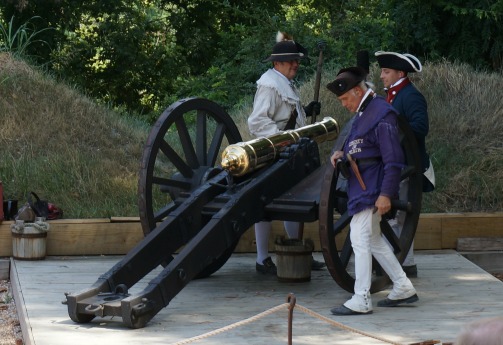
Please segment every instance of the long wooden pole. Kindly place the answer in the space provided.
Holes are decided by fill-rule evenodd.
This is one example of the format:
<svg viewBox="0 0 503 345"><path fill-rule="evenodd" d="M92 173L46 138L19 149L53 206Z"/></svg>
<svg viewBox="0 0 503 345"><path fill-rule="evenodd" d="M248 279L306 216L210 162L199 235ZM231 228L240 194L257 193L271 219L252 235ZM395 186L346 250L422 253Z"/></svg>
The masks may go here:
<svg viewBox="0 0 503 345"><path fill-rule="evenodd" d="M319 41L317 45L319 50L319 54L316 74L314 90L314 95L313 100L317 102L319 101L319 94L321 81L321 77L323 62L323 51L326 46L326 41ZM304 223L300 223L298 238L303 240ZM316 121L316 115L313 110L313 112L311 115L311 124L314 124Z"/></svg>
<svg viewBox="0 0 503 345"><path fill-rule="evenodd" d="M326 47L326 43L323 41L319 41L318 44L319 54L317 67L315 83L314 90L314 98L313 96L314 101L318 102L319 100L319 94L321 81L321 77L323 62L323 51ZM313 111L313 114L311 114L311 122L313 125L316 121L316 115Z"/></svg>

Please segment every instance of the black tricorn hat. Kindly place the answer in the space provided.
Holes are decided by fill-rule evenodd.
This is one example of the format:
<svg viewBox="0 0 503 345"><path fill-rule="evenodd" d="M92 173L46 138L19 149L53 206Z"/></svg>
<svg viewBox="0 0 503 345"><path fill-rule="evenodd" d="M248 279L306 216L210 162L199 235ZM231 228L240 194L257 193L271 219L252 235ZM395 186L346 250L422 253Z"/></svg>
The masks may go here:
<svg viewBox="0 0 503 345"><path fill-rule="evenodd" d="M379 65L382 68L388 68L406 72L422 72L422 67L421 62L416 57L411 54L406 53L402 54L394 52L377 51L375 54Z"/></svg>
<svg viewBox="0 0 503 345"><path fill-rule="evenodd" d="M262 62L275 61L282 61L282 62L308 58L308 52L303 46L296 42L287 34L278 31L276 38L276 43L273 47L272 54Z"/></svg>
<svg viewBox="0 0 503 345"><path fill-rule="evenodd" d="M337 75L334 81L328 84L327 83L327 88L338 96L341 96L351 89L358 85L361 82L365 80L367 74L365 70L359 67L348 67L340 70Z"/></svg>

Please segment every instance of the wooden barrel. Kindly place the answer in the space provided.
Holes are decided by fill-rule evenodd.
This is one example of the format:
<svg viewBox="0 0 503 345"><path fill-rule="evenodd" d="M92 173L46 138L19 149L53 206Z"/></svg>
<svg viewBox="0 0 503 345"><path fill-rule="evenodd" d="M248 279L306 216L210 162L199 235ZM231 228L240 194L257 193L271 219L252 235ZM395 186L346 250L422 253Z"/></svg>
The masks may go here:
<svg viewBox="0 0 503 345"><path fill-rule="evenodd" d="M46 242L47 232L40 232L34 229L29 227L25 227L23 232L19 233L14 231L10 232L12 233L13 255L14 259L23 260L41 260L45 259L46 253Z"/></svg>
<svg viewBox="0 0 503 345"><path fill-rule="evenodd" d="M292 239L281 239L276 241L275 250L276 250L277 272L278 281L283 282L306 282L311 280L311 274L312 254L314 247L313 241L309 239L302 240Z"/></svg>

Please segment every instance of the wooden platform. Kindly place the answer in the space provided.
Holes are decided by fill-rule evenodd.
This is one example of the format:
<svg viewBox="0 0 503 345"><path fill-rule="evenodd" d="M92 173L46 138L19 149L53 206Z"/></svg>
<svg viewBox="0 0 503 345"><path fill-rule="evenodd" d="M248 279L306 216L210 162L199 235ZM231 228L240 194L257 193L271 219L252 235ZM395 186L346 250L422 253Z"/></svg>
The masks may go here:
<svg viewBox="0 0 503 345"><path fill-rule="evenodd" d="M66 306L61 304L65 292L74 292L87 288L121 258L117 256L51 257L41 261L23 261L11 260L10 274L20 315L26 345L97 345L122 344L141 345L180 344L183 340L209 332L248 318L253 318L249 324L192 342L195 344L287 344L287 308L284 304L289 293L295 294L298 307L294 309L293 344L381 344L388 343L409 344L430 339L452 342L462 325L473 320L500 315L503 309L503 283L453 250L417 251L416 256L420 278L412 279L421 301L414 305L395 308L378 308L375 303L386 296L387 290L372 296L374 311L373 315L337 317L330 314L329 309L346 301L351 295L338 287L326 270L313 272L310 283L283 283L255 272L254 263L255 254L234 254L222 268L209 278L193 281L172 300L169 306L165 308L150 321L145 328L135 330L125 327L119 318L94 319L90 324L76 324L69 319ZM133 293L140 291L159 271L154 271L132 289ZM341 328L335 321L364 332L370 336L354 333ZM281 306L277 312L255 319L256 315L277 306ZM315 259L323 260L320 253L315 253ZM372 337L384 338L385 343Z"/></svg>

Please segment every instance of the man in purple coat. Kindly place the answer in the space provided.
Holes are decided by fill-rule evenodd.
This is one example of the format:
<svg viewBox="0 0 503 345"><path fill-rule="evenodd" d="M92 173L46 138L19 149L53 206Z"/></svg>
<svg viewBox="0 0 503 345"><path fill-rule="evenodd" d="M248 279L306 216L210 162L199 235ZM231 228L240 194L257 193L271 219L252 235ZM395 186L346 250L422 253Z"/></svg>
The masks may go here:
<svg viewBox="0 0 503 345"><path fill-rule="evenodd" d="M327 85L328 89L336 94L343 106L351 112L356 114L349 134L342 151L335 151L330 159L335 168L338 161L350 163L348 182L348 211L352 218L350 225L350 237L355 258L355 277L354 296L342 305L331 310L333 315L346 315L369 314L373 311L370 293L373 255L393 282L393 287L387 298L378 302L377 307L392 307L405 303L412 303L418 300L416 291L391 249L382 236L379 224L382 216L391 210L391 199L398 197L401 170L404 166L404 154L399 142L397 119L398 114L394 108L365 84L366 72L357 66L340 70L335 80Z"/></svg>

